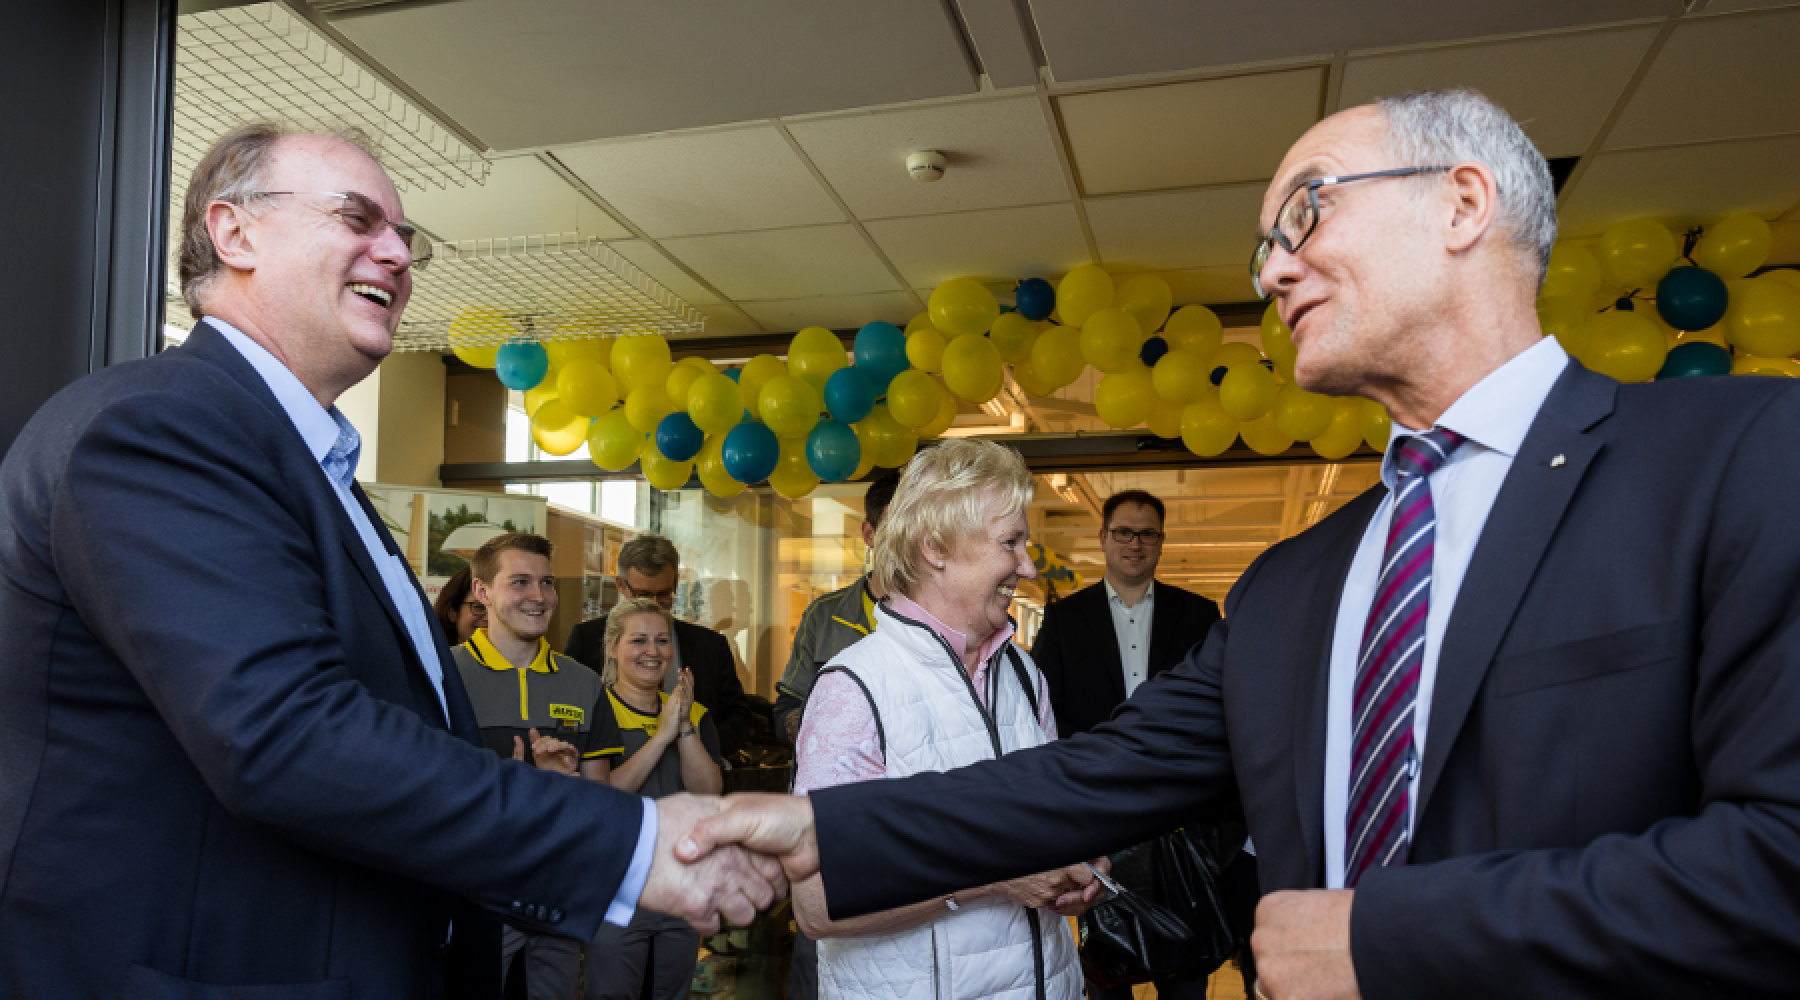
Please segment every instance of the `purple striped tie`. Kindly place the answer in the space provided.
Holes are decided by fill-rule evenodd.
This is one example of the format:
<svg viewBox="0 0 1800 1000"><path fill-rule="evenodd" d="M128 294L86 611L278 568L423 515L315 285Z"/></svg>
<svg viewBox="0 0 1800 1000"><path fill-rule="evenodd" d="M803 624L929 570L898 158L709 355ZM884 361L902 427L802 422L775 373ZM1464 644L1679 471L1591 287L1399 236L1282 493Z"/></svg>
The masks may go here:
<svg viewBox="0 0 1800 1000"><path fill-rule="evenodd" d="M1366 869L1405 862L1410 839L1406 821L1408 797L1407 780L1415 771L1414 712L1424 647L1434 553L1435 515L1428 479L1465 440L1462 436L1445 428L1401 440L1394 455L1398 483L1385 552L1361 647L1353 698L1353 756L1346 825L1345 887L1353 889Z"/></svg>

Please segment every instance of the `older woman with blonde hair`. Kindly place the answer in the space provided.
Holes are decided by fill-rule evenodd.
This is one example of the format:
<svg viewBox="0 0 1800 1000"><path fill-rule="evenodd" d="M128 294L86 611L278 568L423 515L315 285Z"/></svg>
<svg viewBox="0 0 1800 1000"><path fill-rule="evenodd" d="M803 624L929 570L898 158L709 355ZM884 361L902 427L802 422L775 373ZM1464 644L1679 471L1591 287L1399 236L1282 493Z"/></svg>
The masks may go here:
<svg viewBox="0 0 1800 1000"><path fill-rule="evenodd" d="M1029 657L1010 642L1014 629L1009 610L1018 582L1036 576L1026 546L1032 478L1018 454L996 443L963 439L941 442L908 463L874 540L874 578L886 595L875 611L876 628L823 667L807 704L797 746L797 792L862 781L946 770L1054 740L1056 732L1043 678ZM955 892L918 904L846 920L830 919L818 876L794 887L800 928L819 941L819 997L950 998L1007 996L1023 1000L1077 1000L1084 988L1074 941L1064 919L1089 906L1100 889L1082 866Z"/></svg>

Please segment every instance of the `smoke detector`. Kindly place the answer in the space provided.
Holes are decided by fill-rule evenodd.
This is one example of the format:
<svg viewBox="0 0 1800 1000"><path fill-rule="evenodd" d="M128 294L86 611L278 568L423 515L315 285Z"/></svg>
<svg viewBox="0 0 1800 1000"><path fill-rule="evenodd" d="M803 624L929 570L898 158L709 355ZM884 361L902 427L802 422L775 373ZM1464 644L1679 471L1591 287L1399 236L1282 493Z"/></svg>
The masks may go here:
<svg viewBox="0 0 1800 1000"><path fill-rule="evenodd" d="M934 150L921 150L908 155L906 163L909 174L913 180L921 182L933 182L942 178L947 167L947 159L944 153Z"/></svg>

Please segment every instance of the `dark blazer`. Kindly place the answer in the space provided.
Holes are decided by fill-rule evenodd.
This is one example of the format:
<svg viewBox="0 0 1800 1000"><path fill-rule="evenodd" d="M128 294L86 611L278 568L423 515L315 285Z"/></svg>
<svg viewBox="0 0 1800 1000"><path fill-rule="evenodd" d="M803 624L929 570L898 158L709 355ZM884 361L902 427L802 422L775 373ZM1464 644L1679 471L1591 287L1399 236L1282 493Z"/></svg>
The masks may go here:
<svg viewBox="0 0 1800 1000"><path fill-rule="evenodd" d="M750 712L728 640L715 630L676 619L675 636L683 665L693 672L695 687L695 701L708 709L724 737L729 728L733 733ZM586 665L597 673L603 670L605 663L604 633L606 620L604 616L579 623L572 628L565 644L564 654Z"/></svg>
<svg viewBox="0 0 1800 1000"><path fill-rule="evenodd" d="M1124 672L1104 582L1092 585L1047 606L1043 622L1030 652L1045 676L1060 738L1088 731L1111 718L1118 705L1125 700ZM1220 616L1216 602L1160 581L1154 583L1148 673L1152 678L1181 661Z"/></svg>
<svg viewBox="0 0 1800 1000"><path fill-rule="evenodd" d="M1355 892L1351 940L1361 994L1374 998L1791 996L1800 972L1800 708L1800 538L1793 499L1800 496L1800 385L1783 379L1691 378L1624 387L1571 363L1542 407L1493 506L1447 625L1431 708L1410 864L1367 872ZM1088 734L953 772L819 790L813 796L831 916L841 918L1091 857L1163 830L1185 817L1242 802L1266 891L1323 885L1322 806L1329 650L1339 596L1354 550L1383 497L1378 486L1306 533L1271 548L1242 577L1200 650L1138 691L1113 721Z"/></svg>
<svg viewBox="0 0 1800 1000"><path fill-rule="evenodd" d="M587 939L596 930L629 862L642 818L637 797L533 769L481 750L474 718L441 634L435 636L449 719L364 545L297 431L253 368L219 333L201 324L182 347L77 380L38 411L0 465L0 631L8 645L0 680L0 995L23 997L220 998L406 998L442 995L447 968L482 977L498 967L496 924L458 898L537 921L537 928ZM446 948L454 912L457 941L473 935L474 955ZM357 489L390 552L397 551Z"/></svg>

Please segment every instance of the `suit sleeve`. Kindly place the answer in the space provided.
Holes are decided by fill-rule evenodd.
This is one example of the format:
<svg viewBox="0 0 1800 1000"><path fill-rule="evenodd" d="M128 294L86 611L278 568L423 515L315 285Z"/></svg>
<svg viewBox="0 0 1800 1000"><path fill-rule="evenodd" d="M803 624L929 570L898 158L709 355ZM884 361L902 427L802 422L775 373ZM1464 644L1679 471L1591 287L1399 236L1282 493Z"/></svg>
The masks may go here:
<svg viewBox="0 0 1800 1000"><path fill-rule="evenodd" d="M1793 530L1793 500L1800 492L1800 393L1786 392L1765 409L1736 448L1712 509L1694 505L1709 526L1698 591L1701 603L1690 738L1703 790L1698 814L1664 819L1638 835L1605 835L1582 847L1476 855L1423 865L1370 870L1359 883L1352 914L1352 950L1363 996L1496 998L1517 996L1790 997L1800 979L1800 666L1800 536Z"/></svg>
<svg viewBox="0 0 1800 1000"><path fill-rule="evenodd" d="M842 786L812 793L828 909L835 920L898 907L958 889L1039 872L1114 852L1193 819L1197 813L1228 807L1238 797L1228 749L1222 690L1227 631L1222 624L1211 631L1205 644L1125 703L1112 720L1087 733L948 772ZM1233 592L1234 597L1248 587L1260 563L1248 570Z"/></svg>
<svg viewBox="0 0 1800 1000"><path fill-rule="evenodd" d="M499 758L428 725L411 710L375 697L352 676L324 595L340 582L323 578L310 519L342 515L307 507L271 460L269 435L205 394L155 392L126 397L96 416L72 448L50 507L50 559L75 611L131 673L224 809L322 854L431 885L500 911L524 901L565 916L548 929L586 939L596 930L618 888L640 836L640 800L594 782L574 782ZM175 609L159 595L180 594Z"/></svg>

